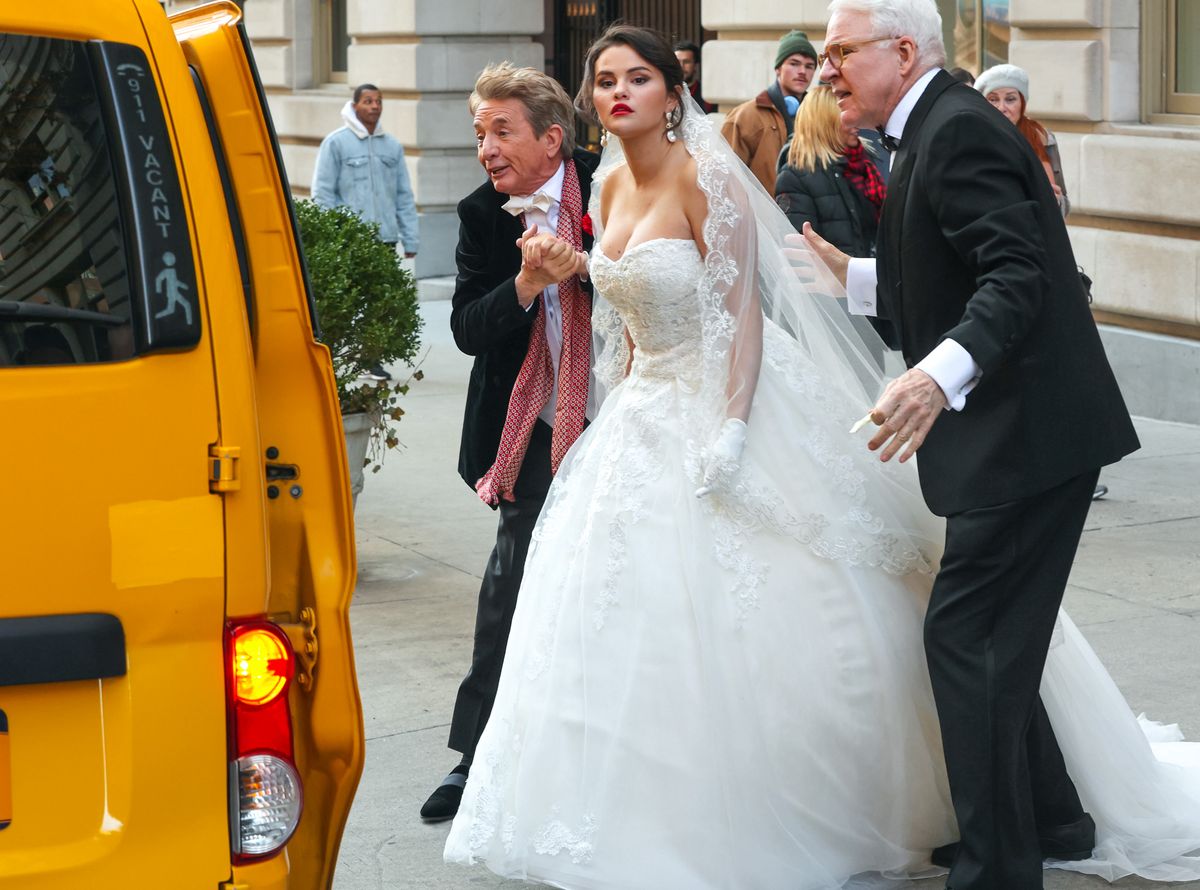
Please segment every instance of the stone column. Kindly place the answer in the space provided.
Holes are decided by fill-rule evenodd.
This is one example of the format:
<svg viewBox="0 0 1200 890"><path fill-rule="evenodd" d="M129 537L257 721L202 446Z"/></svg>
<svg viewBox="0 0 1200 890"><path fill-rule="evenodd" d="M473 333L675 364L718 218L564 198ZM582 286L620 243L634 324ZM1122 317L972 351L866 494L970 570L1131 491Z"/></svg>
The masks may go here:
<svg viewBox="0 0 1200 890"><path fill-rule="evenodd" d="M418 278L455 274L454 249L457 239L456 203L485 180L474 150L474 137L466 101L478 73L489 63L505 60L542 69L543 47L531 39L543 31L543 3L539 0L401 0L381 4L375 0L350 0L348 23L353 42L349 50L348 79L351 85L368 81L379 85L385 96L385 126L403 143L420 215L422 246L414 267Z"/></svg>
<svg viewBox="0 0 1200 890"><path fill-rule="evenodd" d="M1200 142L1193 135L1140 124L1140 2L1131 0L1011 0L1010 19L1014 27L1009 60L1030 72L1029 114L1053 130L1059 142L1072 210L1069 227L1077 258L1095 280L1095 307L1103 312L1161 321L1160 330L1176 330L1176 326L1195 326L1200 319L1200 265L1196 243L1200 226L1200 209L1186 184L1200 181Z"/></svg>
<svg viewBox="0 0 1200 890"><path fill-rule="evenodd" d="M828 0L701 0L701 18L705 28L718 32L718 38L703 46L702 91L707 101L718 103L720 111L727 112L735 105L753 97L770 85L774 77L774 57L779 37L793 28L804 29L815 45L820 48L828 18Z"/></svg>

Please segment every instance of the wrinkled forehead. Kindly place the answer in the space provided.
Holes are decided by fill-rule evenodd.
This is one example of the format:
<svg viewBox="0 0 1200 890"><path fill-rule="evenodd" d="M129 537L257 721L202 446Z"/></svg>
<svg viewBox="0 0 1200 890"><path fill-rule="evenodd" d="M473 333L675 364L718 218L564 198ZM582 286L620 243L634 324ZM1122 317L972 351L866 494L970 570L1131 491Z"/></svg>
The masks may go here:
<svg viewBox="0 0 1200 890"><path fill-rule="evenodd" d="M529 126L527 109L521 101L514 99L482 100L476 108L473 119L475 130L492 129L500 127L521 128Z"/></svg>
<svg viewBox="0 0 1200 890"><path fill-rule="evenodd" d="M361 104L373 101L382 103L382 95L380 91L372 90L363 90L358 100L358 104Z"/></svg>
<svg viewBox="0 0 1200 890"><path fill-rule="evenodd" d="M874 36L872 32L873 26L869 12L858 10L838 10L831 16L826 34L826 45L835 43L866 39Z"/></svg>

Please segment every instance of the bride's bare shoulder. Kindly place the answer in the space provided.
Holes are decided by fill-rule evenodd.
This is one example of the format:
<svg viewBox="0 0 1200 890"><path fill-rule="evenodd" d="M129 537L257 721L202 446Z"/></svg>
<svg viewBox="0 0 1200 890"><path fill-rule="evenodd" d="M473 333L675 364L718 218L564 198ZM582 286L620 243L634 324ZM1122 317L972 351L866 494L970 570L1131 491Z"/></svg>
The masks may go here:
<svg viewBox="0 0 1200 890"><path fill-rule="evenodd" d="M631 180L631 176L627 166L623 164L614 169L606 176L600 196L601 223L607 225L609 213L614 203L614 196L623 192Z"/></svg>

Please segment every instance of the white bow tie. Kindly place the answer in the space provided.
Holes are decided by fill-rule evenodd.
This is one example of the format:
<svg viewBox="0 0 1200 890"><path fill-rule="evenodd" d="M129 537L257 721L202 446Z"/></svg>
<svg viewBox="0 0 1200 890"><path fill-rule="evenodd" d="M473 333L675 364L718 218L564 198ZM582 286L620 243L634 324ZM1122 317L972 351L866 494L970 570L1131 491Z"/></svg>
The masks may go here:
<svg viewBox="0 0 1200 890"><path fill-rule="evenodd" d="M519 216L533 208L540 210L546 214L556 202L552 196L543 191L539 191L531 196L513 196L503 205L503 209L515 216Z"/></svg>

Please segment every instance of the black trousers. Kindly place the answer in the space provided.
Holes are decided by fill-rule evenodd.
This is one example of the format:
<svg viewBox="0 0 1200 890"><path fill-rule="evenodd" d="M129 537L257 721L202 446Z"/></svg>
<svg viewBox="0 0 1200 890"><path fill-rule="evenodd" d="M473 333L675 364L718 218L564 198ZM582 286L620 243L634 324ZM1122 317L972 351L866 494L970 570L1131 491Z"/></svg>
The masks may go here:
<svg viewBox="0 0 1200 890"><path fill-rule="evenodd" d="M552 480L550 461L551 427L539 420L536 424L514 490L515 502L500 501L496 543L487 564L480 589L471 666L459 687L451 723L448 747L462 753L467 763L473 758L476 746L492 710L532 532Z"/></svg>
<svg viewBox="0 0 1200 890"><path fill-rule="evenodd" d="M1038 831L1073 823L1084 814L1038 694L1053 629L1099 472L1092 470L1037 496L948 516L946 549L925 620L925 647L943 737L951 794L960 831L961 845L947 884L955 890L1041 890L1043 883Z"/></svg>

